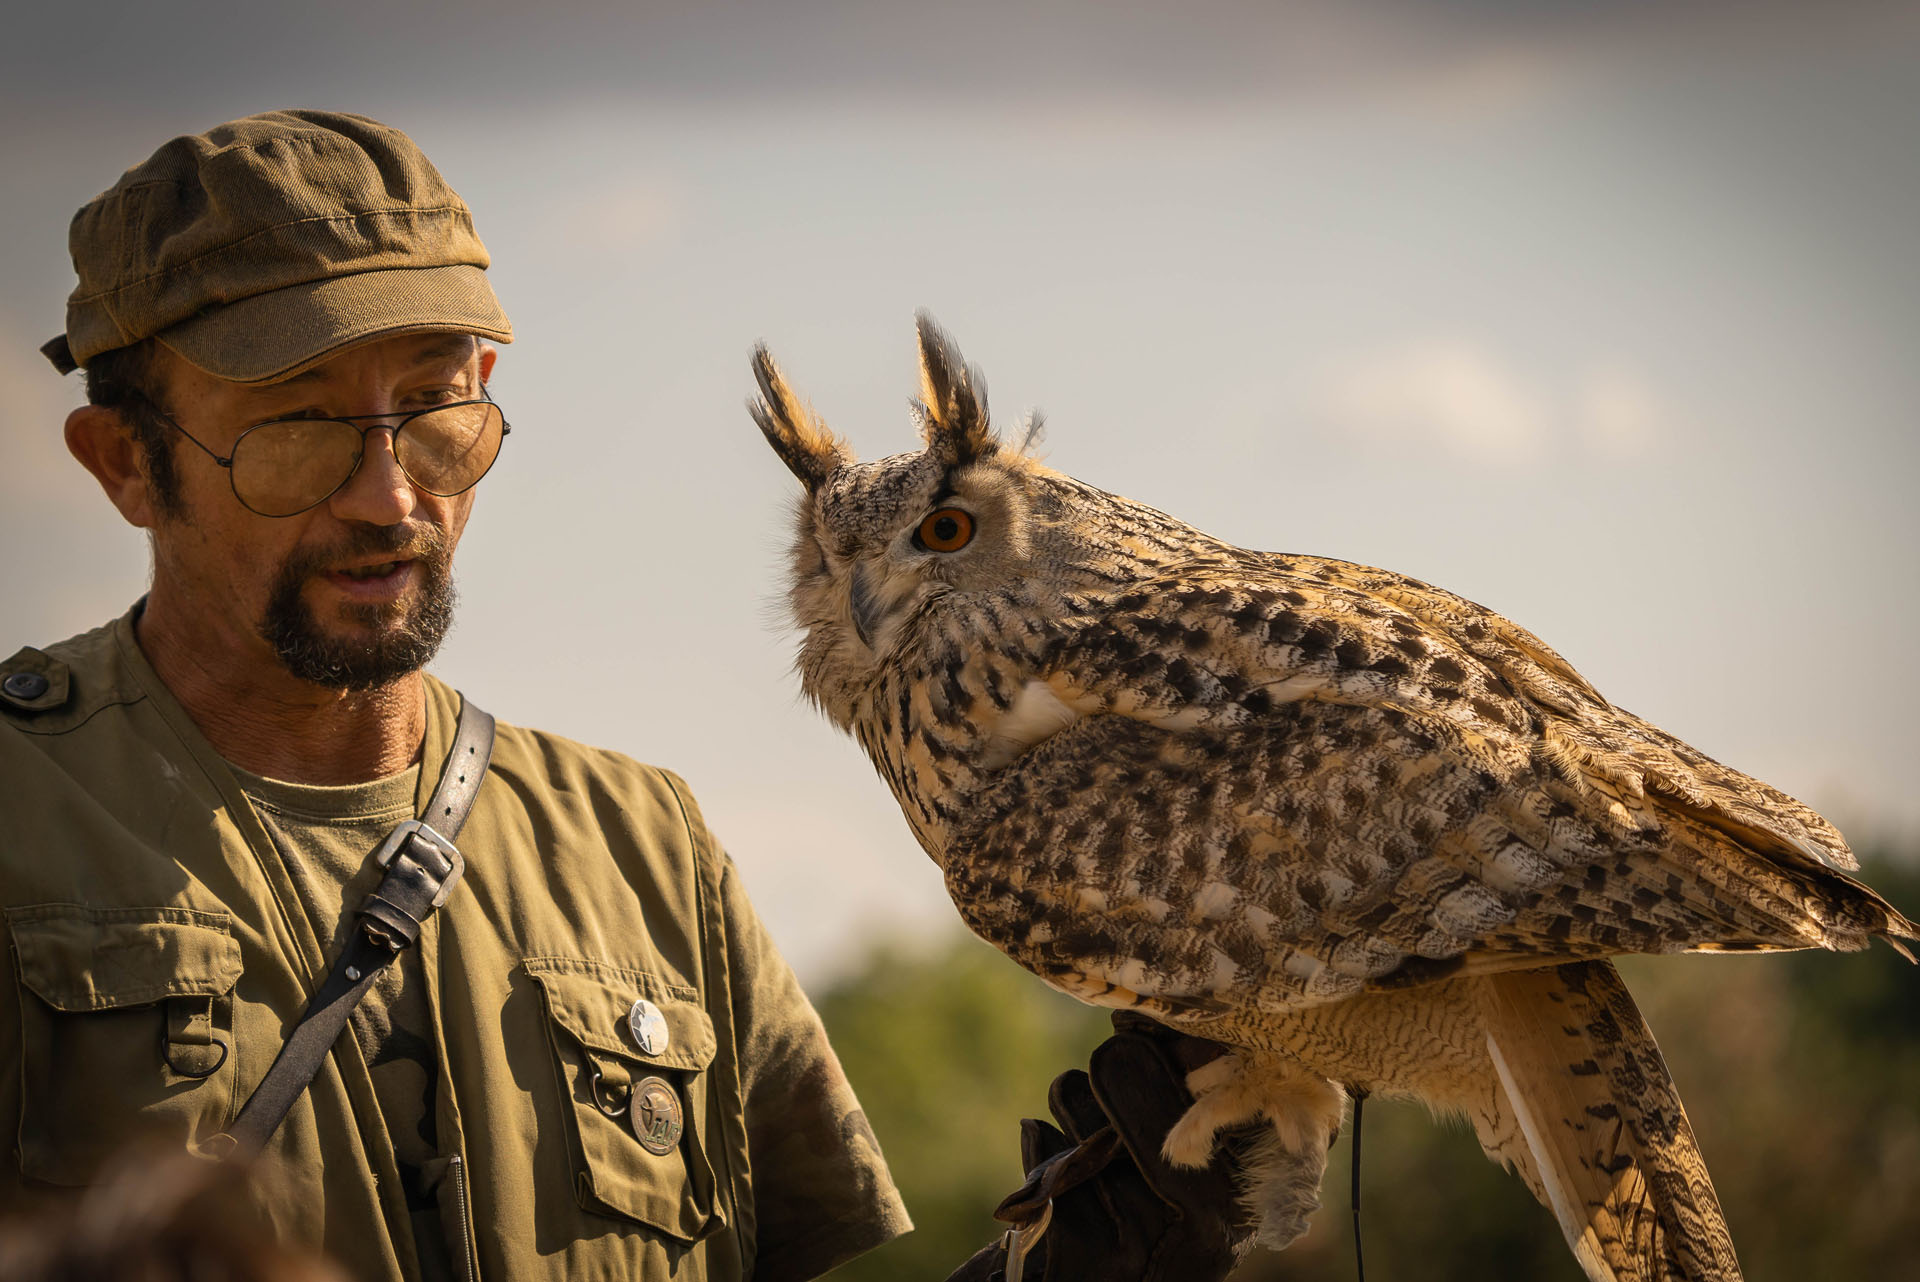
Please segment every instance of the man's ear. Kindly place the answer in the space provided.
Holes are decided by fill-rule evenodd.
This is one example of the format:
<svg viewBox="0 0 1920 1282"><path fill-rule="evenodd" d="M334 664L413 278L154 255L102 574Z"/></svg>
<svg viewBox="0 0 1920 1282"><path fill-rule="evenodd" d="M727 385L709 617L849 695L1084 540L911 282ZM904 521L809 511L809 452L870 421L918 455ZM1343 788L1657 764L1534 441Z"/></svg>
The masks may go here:
<svg viewBox="0 0 1920 1282"><path fill-rule="evenodd" d="M492 370L499 353L497 347L481 340L479 347L480 376L483 384L490 380Z"/></svg>
<svg viewBox="0 0 1920 1282"><path fill-rule="evenodd" d="M139 443L118 412L91 404L73 410L66 420L64 434L69 452L93 475L117 510L130 525L151 530L158 522Z"/></svg>

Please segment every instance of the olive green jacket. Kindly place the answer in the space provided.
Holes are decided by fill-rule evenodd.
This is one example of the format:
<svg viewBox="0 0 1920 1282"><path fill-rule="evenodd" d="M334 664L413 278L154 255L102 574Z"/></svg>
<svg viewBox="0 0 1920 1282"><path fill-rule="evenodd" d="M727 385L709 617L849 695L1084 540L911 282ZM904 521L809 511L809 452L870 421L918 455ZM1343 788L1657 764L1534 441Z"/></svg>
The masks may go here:
<svg viewBox="0 0 1920 1282"><path fill-rule="evenodd" d="M458 1269L485 1278L806 1278L907 1229L906 1213L813 1011L757 921L680 779L613 754L501 723L490 772L459 840L468 871L419 940L435 1028L439 1201ZM223 1129L258 1082L331 964L275 848L237 780L140 655L130 615L95 632L0 663L0 907L9 941L0 989L0 1117L16 1132L15 1162L0 1165L0 1204L20 1204L38 1187L86 1184L104 1158L147 1130L186 1145ZM416 1279L419 1270L394 1156L360 1047L345 1033L276 1135L256 1184L263 1213L289 1240L324 1246L358 1279ZM671 1084L685 1112L681 1143L660 1157L643 1147L617 1101L649 1075ZM418 802L432 792L458 716L459 695L431 678ZM628 1029L628 1011L643 996L664 1012L668 1038L647 1056Z"/></svg>

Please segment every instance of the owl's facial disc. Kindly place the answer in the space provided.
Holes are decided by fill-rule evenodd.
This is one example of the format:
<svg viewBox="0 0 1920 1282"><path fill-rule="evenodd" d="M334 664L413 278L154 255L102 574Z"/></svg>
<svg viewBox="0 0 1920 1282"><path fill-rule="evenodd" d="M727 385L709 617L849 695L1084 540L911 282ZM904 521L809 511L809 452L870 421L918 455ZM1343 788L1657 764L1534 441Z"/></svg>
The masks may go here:
<svg viewBox="0 0 1920 1282"><path fill-rule="evenodd" d="M940 557L960 552L972 542L979 526L972 512L950 500L943 500L914 527L907 549L889 547L884 560L857 559L852 565L848 585L848 610L855 633L870 652L878 649L876 644L891 615L905 612L901 609L916 596L924 579L914 571L926 556Z"/></svg>
<svg viewBox="0 0 1920 1282"><path fill-rule="evenodd" d="M909 537L930 511L942 486L942 467L923 453L894 456L868 463L845 463L826 476L801 503L799 537L795 545L793 601L796 619L810 634L809 644L864 670L885 647L893 625L908 614L925 581L914 566L935 554L912 545ZM973 519L964 513L934 533L956 535L960 522Z"/></svg>

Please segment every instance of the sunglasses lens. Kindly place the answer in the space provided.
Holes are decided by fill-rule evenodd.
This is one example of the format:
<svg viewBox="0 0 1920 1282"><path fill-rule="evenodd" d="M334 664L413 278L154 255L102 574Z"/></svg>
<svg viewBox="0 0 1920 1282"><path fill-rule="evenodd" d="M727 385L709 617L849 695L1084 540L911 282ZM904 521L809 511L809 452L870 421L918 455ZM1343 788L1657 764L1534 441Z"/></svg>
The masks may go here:
<svg viewBox="0 0 1920 1282"><path fill-rule="evenodd" d="M439 408L409 420L395 438L395 450L400 463L414 483L431 494L445 497L461 493L478 483L492 466L502 446L504 421L499 407L490 402L473 402Z"/></svg>
<svg viewBox="0 0 1920 1282"><path fill-rule="evenodd" d="M361 433L348 423L323 419L306 420L281 420L261 425L246 433L235 446L231 465L234 491L249 508L268 516L292 515L305 510L329 496L355 470L361 447Z"/></svg>

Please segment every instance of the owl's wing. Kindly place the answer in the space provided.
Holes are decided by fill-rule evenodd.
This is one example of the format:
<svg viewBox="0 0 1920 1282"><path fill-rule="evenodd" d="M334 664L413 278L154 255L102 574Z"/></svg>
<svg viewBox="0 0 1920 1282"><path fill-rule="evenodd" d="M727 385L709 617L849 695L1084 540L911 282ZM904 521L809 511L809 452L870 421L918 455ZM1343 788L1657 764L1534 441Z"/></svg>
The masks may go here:
<svg viewBox="0 0 1920 1282"><path fill-rule="evenodd" d="M1680 1097L1647 1025L1613 966L1601 960L1496 977L1479 985L1491 1072L1477 1075L1466 1110L1487 1155L1513 1167L1560 1224L1564 1237L1590 1278L1623 1282L1662 1279L1738 1279L1741 1274L1727 1225Z"/></svg>
<svg viewBox="0 0 1920 1282"><path fill-rule="evenodd" d="M948 886L972 928L1044 977L1084 998L1192 1020L1235 1008L1283 1011L1395 986L1624 952L1862 946L1871 933L1913 935L1912 923L1818 858L1830 840L1797 816L1746 818L1723 775L1692 774L1690 798L1664 779L1687 764L1667 739L1601 701L1548 649L1485 611L1461 624L1341 583L1336 575L1256 574L1246 565L1195 568L1107 601L1052 657L1047 693L1078 717L1014 759L968 802L947 843Z"/></svg>
<svg viewBox="0 0 1920 1282"><path fill-rule="evenodd" d="M1609 704L1563 657L1525 628L1476 603L1406 576L1347 562L1252 553L1242 556L1271 575L1290 562L1294 574L1314 578L1341 593L1398 609L1429 628L1429 639L1452 643L1540 709L1559 751L1598 783L1634 795L1651 789L1657 804L1714 827L1743 844L1762 847L1791 862L1812 862L1851 871L1859 865L1840 833L1818 813L1786 793L1721 764L1659 728Z"/></svg>
<svg viewBox="0 0 1920 1282"><path fill-rule="evenodd" d="M1087 677L1151 719L1192 720L1200 708L1228 723L1259 716L1269 700L1309 698L1388 706L1437 715L1493 738L1499 748L1548 754L1631 817L1651 793L1653 804L1685 811L1739 841L1763 846L1789 859L1853 870L1858 864L1840 834L1815 811L1780 791L1729 768L1605 700L1565 659L1529 630L1474 602L1401 574L1336 560L1235 550L1221 559L1185 566L1129 589L1093 612L1062 652L1064 677ZM1217 680L1193 679L1178 663L1182 659ZM1156 652L1171 661L1169 674L1152 672Z"/></svg>

